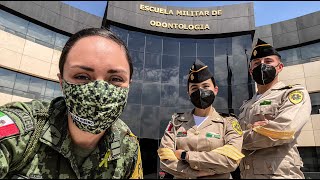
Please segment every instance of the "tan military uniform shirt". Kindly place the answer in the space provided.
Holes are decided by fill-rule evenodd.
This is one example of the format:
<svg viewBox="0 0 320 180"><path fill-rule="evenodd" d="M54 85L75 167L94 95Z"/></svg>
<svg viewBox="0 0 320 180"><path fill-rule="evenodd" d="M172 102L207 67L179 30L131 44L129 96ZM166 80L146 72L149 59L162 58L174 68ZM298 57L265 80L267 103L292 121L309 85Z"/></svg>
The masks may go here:
<svg viewBox="0 0 320 180"><path fill-rule="evenodd" d="M244 103L240 109L239 121L242 129L244 130L243 138L244 138L242 154L243 152L246 157L240 162L241 177L253 179L260 178L304 178L304 176L300 169L303 165L297 147L297 140L302 128L310 118L311 108L310 98L308 93L305 88L299 85L295 85L292 87L286 86L283 82L279 82L259 97L255 94L252 99ZM252 124L263 119L269 120L268 124L263 126L252 128Z"/></svg>
<svg viewBox="0 0 320 180"><path fill-rule="evenodd" d="M187 150L189 158L187 162L176 160L162 159L160 154L160 168L165 171L175 176L175 178L229 178L231 177L230 173L236 169L242 157L241 151L242 143L242 131L238 122L234 117L222 117L212 108L208 117L198 128L195 124L192 112L185 113L174 119L174 124L177 124L176 128L172 126L172 122L170 122L161 141L158 153L160 149L165 148L172 152L171 155L174 156L175 144L176 139L176 150Z"/></svg>

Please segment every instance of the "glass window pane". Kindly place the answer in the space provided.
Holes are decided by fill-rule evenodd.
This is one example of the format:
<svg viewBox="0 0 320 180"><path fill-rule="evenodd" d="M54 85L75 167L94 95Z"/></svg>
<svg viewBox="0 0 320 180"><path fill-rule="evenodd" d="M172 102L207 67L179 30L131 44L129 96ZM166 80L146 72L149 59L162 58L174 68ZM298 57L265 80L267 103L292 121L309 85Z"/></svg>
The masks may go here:
<svg viewBox="0 0 320 180"><path fill-rule="evenodd" d="M145 56L145 61L144 76L144 80L150 82L159 82L161 77L161 58L160 54L154 54L146 53Z"/></svg>
<svg viewBox="0 0 320 180"><path fill-rule="evenodd" d="M35 95L35 99L40 99L40 96L44 96L45 92L46 80L38 79L40 78L30 77L30 83L28 92Z"/></svg>
<svg viewBox="0 0 320 180"><path fill-rule="evenodd" d="M166 129L168 126L169 122L171 119L171 117L174 113L179 112L178 107L160 107L160 112L159 116L160 124L159 134L159 138L162 138L164 134Z"/></svg>
<svg viewBox="0 0 320 180"><path fill-rule="evenodd" d="M294 49L282 50L284 51L279 51L279 53L281 56L281 60L284 64L286 66L294 65L296 64L300 64L304 62L301 59L301 55L300 48L292 48Z"/></svg>
<svg viewBox="0 0 320 180"><path fill-rule="evenodd" d="M305 46L301 47L301 51L302 59L308 59L313 58L319 56L320 56L320 50L319 52L320 47L320 43L314 43L316 44L312 44Z"/></svg>
<svg viewBox="0 0 320 180"><path fill-rule="evenodd" d="M132 132L137 136L140 137L140 126L141 114L140 116L141 109L141 105L139 105L127 104L123 112L120 117L120 119L124 121L129 127Z"/></svg>
<svg viewBox="0 0 320 180"><path fill-rule="evenodd" d="M213 57L214 55L214 41L212 40L198 40L197 47L197 57L202 56L208 56Z"/></svg>
<svg viewBox="0 0 320 180"><path fill-rule="evenodd" d="M160 105L160 84L143 83L142 96L142 104L147 105Z"/></svg>
<svg viewBox="0 0 320 180"><path fill-rule="evenodd" d="M116 35L127 45L127 41L128 31L124 29L111 25L110 28L111 31Z"/></svg>
<svg viewBox="0 0 320 180"><path fill-rule="evenodd" d="M170 85L162 84L161 89L161 106L176 106L178 100L179 94L179 86L175 85Z"/></svg>
<svg viewBox="0 0 320 180"><path fill-rule="evenodd" d="M218 38L217 40L216 38L214 42L215 46L215 57L219 57L221 56L226 57L227 51L228 53L228 55L232 55L232 42L231 38Z"/></svg>
<svg viewBox="0 0 320 180"><path fill-rule="evenodd" d="M161 82L164 83L178 84L179 80L179 57L177 56L173 56L163 55L162 58L162 69L161 78Z"/></svg>
<svg viewBox="0 0 320 180"><path fill-rule="evenodd" d="M141 138L158 139L159 137L159 129L160 121L158 120L159 114L159 107L149 106L143 106L142 109L141 127L140 131L141 135Z"/></svg>
<svg viewBox="0 0 320 180"><path fill-rule="evenodd" d="M14 31L19 33L16 34L25 35L27 33L27 29L28 25L29 22L23 19L6 12L2 10L0 10L0 25L10 29L11 30L10 32ZM26 36L21 36L24 37Z"/></svg>
<svg viewBox="0 0 320 180"><path fill-rule="evenodd" d="M189 77L189 71L194 62L195 62L196 58L197 57L181 57L180 59L179 76L179 83L185 85L187 85L188 75Z"/></svg>
<svg viewBox="0 0 320 180"><path fill-rule="evenodd" d="M159 55L162 51L162 38L158 36L151 35L147 35L146 38L146 52L157 53L159 53Z"/></svg>
<svg viewBox="0 0 320 180"><path fill-rule="evenodd" d="M190 100L188 93L188 89L187 85L180 85L179 88L179 96L178 101L180 109L181 108L192 108L194 107ZM185 112L183 111L179 109L180 110L178 111Z"/></svg>
<svg viewBox="0 0 320 180"><path fill-rule="evenodd" d="M178 39L165 37L163 39L163 54L179 56L179 43Z"/></svg>
<svg viewBox="0 0 320 180"><path fill-rule="evenodd" d="M320 105L320 93L319 92L317 93L310 93L310 97L312 105Z"/></svg>
<svg viewBox="0 0 320 180"><path fill-rule="evenodd" d="M35 39L35 42L40 43L46 43L42 45L49 45L53 46L54 44L55 39L55 35L56 33L50 30L43 27L37 25L33 23L30 23L28 29L27 36L31 37Z"/></svg>
<svg viewBox="0 0 320 180"><path fill-rule="evenodd" d="M145 35L143 33L137 32L129 31L128 48L132 50L141 51L139 52L144 52L145 44Z"/></svg>
<svg viewBox="0 0 320 180"><path fill-rule="evenodd" d="M128 99L128 103L130 103L141 104L141 100L142 88L142 83L140 83L134 82L130 84L130 87Z"/></svg>
<svg viewBox="0 0 320 180"><path fill-rule="evenodd" d="M10 70L4 69L5 68L0 68L0 87L4 87L13 89L15 80L16 78L16 73Z"/></svg>
<svg viewBox="0 0 320 180"><path fill-rule="evenodd" d="M63 94L61 90L61 87L59 83L55 83L54 93L53 96L56 97L63 96Z"/></svg>
<svg viewBox="0 0 320 180"><path fill-rule="evenodd" d="M195 58L196 54L196 44L195 40L191 39L185 39L180 42L180 54L181 58L183 56L194 56Z"/></svg>
<svg viewBox="0 0 320 180"><path fill-rule="evenodd" d="M52 98L50 97L54 97L54 92L56 84L56 83L51 81L47 81L45 93L45 97Z"/></svg>
<svg viewBox="0 0 320 180"><path fill-rule="evenodd" d="M58 33L56 33L55 40L55 49L57 49L61 51L62 51L63 48L67 41L68 41L69 37Z"/></svg>

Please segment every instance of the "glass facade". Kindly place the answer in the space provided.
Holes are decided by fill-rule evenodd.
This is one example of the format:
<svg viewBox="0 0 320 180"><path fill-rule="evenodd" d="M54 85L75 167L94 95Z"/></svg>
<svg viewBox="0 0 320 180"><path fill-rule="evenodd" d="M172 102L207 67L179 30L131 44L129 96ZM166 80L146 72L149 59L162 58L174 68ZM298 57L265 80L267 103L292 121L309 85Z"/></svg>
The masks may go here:
<svg viewBox="0 0 320 180"><path fill-rule="evenodd" d="M9 70L4 68L0 68L0 92L12 95L28 98L32 99L45 100L49 101L56 97L61 96L62 96L62 94L60 86L58 82L55 82L46 80L28 75L21 73Z"/></svg>
<svg viewBox="0 0 320 180"><path fill-rule="evenodd" d="M312 113L310 114L320 114L320 92L316 92L318 93L310 93L310 97L312 106Z"/></svg>
<svg viewBox="0 0 320 180"><path fill-rule="evenodd" d="M0 30L2 30L23 38L29 40L47 47L56 49L57 50L62 51L62 48L69 38L69 37L40 26L16 16L9 13L0 9Z"/></svg>
<svg viewBox="0 0 320 180"><path fill-rule="evenodd" d="M219 87L219 92L214 103L214 107L220 112L230 112L239 113L239 108L244 100L248 99L254 91L254 82L248 74L247 68L248 66L247 61L250 55L252 40L250 34L246 35L221 38L212 39L182 38L178 38L156 35L130 30L113 25L110 25L110 29L122 39L127 45L133 61L134 70L133 75L133 81L130 86L130 92L127 105L125 110L121 117L128 125L131 129L140 139L142 153L143 163L147 164L144 168L144 173L146 177L157 178L157 173L159 169L159 160L156 152L158 148L161 138L174 112L183 112L190 111L193 107L189 99L187 92L187 81L189 70L195 60L199 59L206 64L214 75L216 82ZM153 164L158 161L158 165Z"/></svg>
<svg viewBox="0 0 320 180"><path fill-rule="evenodd" d="M280 51L279 52L282 57L282 61L286 67L287 66L301 64L311 62L317 60L319 60L320 56L320 50L319 52L320 46L320 42L316 43L315 43L300 47L286 50Z"/></svg>

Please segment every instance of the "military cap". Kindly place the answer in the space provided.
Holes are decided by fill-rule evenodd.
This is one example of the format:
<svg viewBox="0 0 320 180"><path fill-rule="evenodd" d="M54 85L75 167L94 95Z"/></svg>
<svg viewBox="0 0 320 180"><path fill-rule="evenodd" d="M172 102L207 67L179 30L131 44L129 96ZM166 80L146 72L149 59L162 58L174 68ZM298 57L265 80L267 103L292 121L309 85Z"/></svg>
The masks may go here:
<svg viewBox="0 0 320 180"><path fill-rule="evenodd" d="M260 39L259 38L255 47L254 46L251 56L250 61L252 61L254 59L260 58L272 55L276 55L280 58L281 58L280 54L269 44L265 42Z"/></svg>
<svg viewBox="0 0 320 180"><path fill-rule="evenodd" d="M208 79L213 77L213 75L210 71L207 65L206 65L198 59L196 59L196 60L193 64L189 72L188 82L195 83L199 83L204 81Z"/></svg>

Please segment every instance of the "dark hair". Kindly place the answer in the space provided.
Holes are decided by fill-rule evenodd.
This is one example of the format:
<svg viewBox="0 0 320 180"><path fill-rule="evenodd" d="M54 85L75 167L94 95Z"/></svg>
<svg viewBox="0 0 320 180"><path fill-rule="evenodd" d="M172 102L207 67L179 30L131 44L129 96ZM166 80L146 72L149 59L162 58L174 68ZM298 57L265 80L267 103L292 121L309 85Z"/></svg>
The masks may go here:
<svg viewBox="0 0 320 180"><path fill-rule="evenodd" d="M132 77L133 71L133 67L132 60L129 54L129 52L125 43L108 29L98 28L86 28L88 29L83 29L72 35L66 43L62 51L59 61L59 70L62 77L63 77L63 68L66 61L68 55L71 49L74 45L76 42L85 37L94 36L100 36L111 40L121 46L124 47L126 56L127 59L130 67L130 80Z"/></svg>
<svg viewBox="0 0 320 180"><path fill-rule="evenodd" d="M209 78L212 80L214 87L216 87L216 83L214 77ZM189 93L189 80L187 83L187 90Z"/></svg>

